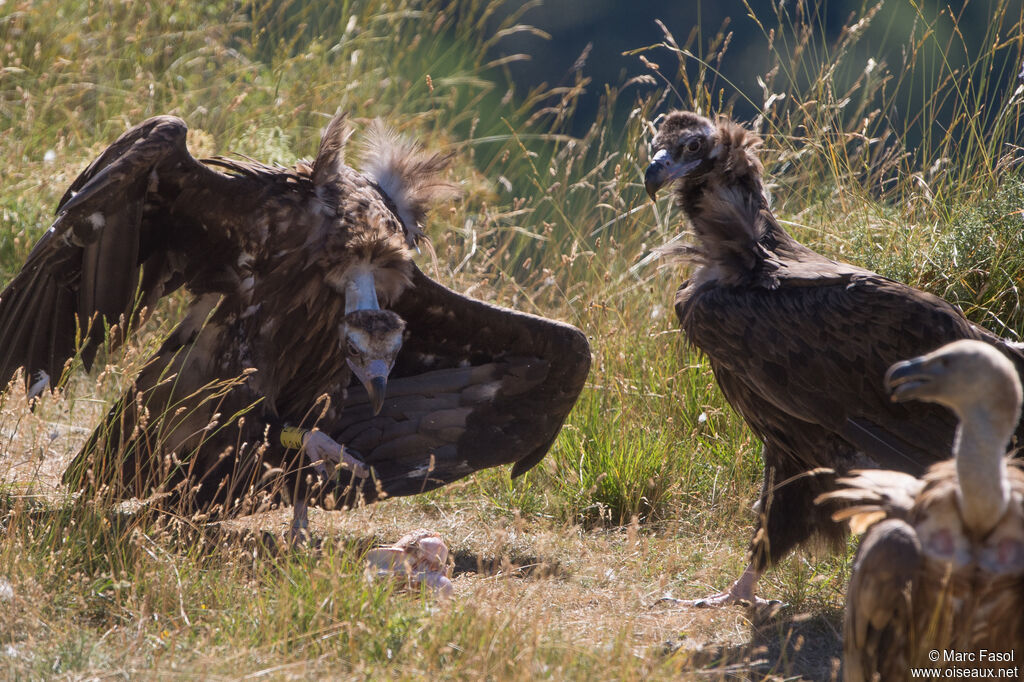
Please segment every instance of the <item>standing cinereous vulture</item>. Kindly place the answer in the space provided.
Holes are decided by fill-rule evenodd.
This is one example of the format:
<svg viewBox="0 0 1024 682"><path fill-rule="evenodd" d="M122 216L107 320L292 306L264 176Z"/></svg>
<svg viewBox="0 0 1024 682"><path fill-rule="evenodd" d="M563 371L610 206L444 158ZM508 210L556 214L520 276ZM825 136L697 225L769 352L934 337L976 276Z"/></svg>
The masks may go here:
<svg viewBox="0 0 1024 682"><path fill-rule="evenodd" d="M946 406L960 419L953 445L954 459L933 465L921 480L897 471L854 471L851 477L838 479L839 489L818 499L845 505L833 518L848 521L856 533L867 531L859 549L848 588L844 629L844 679L848 682L911 680L911 668L944 669L950 659L929 657L930 651L978 654L982 650L1014 655L1012 662L1024 658L1024 469L1004 454L1019 420L1023 390L1014 364L991 346L975 341L957 341L924 356L893 365L885 379L894 401L919 400ZM969 662L976 669L1011 667L1017 663L987 660Z"/></svg>
<svg viewBox="0 0 1024 682"><path fill-rule="evenodd" d="M881 379L889 365L959 339L981 339L1001 349L1024 368L1022 352L968 321L957 308L939 298L858 267L830 260L795 241L779 224L769 208L756 152L762 140L729 120L712 121L692 113L674 112L664 118L652 143L652 159L644 181L651 197L664 185L673 181L675 201L691 221L695 241L677 251L697 266L677 293L675 309L688 340L707 356L724 396L762 442L765 472L749 566L728 591L689 604L710 605L754 601L756 584L763 570L815 535L837 544L845 535L845 527L830 520L831 510L815 506L815 497L834 488L835 475L820 472L823 467L842 474L854 468L881 467L918 475L950 450L956 421L948 411L936 405L892 403L885 394Z"/></svg>
<svg viewBox="0 0 1024 682"><path fill-rule="evenodd" d="M513 475L521 474L543 458L582 388L591 360L586 338L572 326L474 301L429 280L412 262L429 203L454 191L440 176L449 158L427 153L375 123L362 153L363 174L346 165L342 156L350 133L341 115L329 123L315 160L290 169L221 158L196 161L186 149L186 126L180 119L161 115L129 129L77 178L58 206L58 217L0 298L0 379L6 383L18 367L55 381L79 347L88 368L108 326L118 324L117 342L160 297L184 286L193 297L188 312L96 430L64 475L73 489L109 490L115 497L152 496L166 507L223 514L243 513L282 495L295 506L293 532L302 532L309 500L337 504L426 491L487 467L514 462Z"/></svg>

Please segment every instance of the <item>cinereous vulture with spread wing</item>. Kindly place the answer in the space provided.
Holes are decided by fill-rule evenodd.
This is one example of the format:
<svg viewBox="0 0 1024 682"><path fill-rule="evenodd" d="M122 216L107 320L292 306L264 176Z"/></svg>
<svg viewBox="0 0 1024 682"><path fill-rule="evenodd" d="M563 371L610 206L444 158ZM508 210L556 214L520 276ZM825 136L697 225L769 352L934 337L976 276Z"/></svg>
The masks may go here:
<svg viewBox="0 0 1024 682"><path fill-rule="evenodd" d="M859 548L848 588L844 629L844 679L848 682L911 680L911 668L947 669L950 652L984 657L968 663L978 669L1012 666L1024 656L1024 468L1005 454L1021 414L1022 386L1014 364L990 345L975 341L957 341L929 354L893 365L885 379L894 401L923 400L947 407L960 419L953 445L953 459L933 464L922 479L888 469L859 471L837 481L841 489L821 496L820 502L838 502L845 506L832 517L837 521L848 520L855 533L867 531ZM982 650L1001 656L1013 655L1013 659L985 657Z"/></svg>
<svg viewBox="0 0 1024 682"><path fill-rule="evenodd" d="M833 261L797 242L784 230L770 210L757 152L761 139L728 119L713 121L690 112L674 112L664 117L652 142L652 158L644 180L652 199L660 187L673 181L675 202L691 221L695 242L676 250L696 265L691 277L677 292L675 308L687 339L707 356L724 396L762 442L765 471L749 565L730 589L709 598L683 603L702 606L756 602L755 586L763 571L797 545L817 536L836 544L845 537L845 527L831 520L832 510L814 505L815 497L834 488L835 475L819 471L823 467L843 474L854 468L881 467L918 475L950 450L957 421L950 412L936 405L892 403L880 381L889 365L960 339L984 340L1012 358L1019 368L1024 367L1024 355L993 334L969 322L960 310L941 299L856 266Z"/></svg>
<svg viewBox="0 0 1024 682"><path fill-rule="evenodd" d="M183 286L192 296L188 312L102 422L64 474L73 489L110 490L115 497L151 497L169 508L222 514L239 514L281 497L294 505L293 533L303 532L309 501L339 504L424 492L488 467L513 462L512 476L520 475L543 458L582 388L591 361L587 340L575 327L471 300L430 280L412 261L430 202L452 194L452 186L440 177L448 157L427 153L376 123L370 128L359 173L342 159L349 132L342 115L330 121L314 161L286 169L231 158L193 159L186 147L186 125L178 118L160 115L129 129L77 178L59 204L57 218L0 298L0 379L7 382L19 366L31 377L60 378L67 360L79 351L88 368L109 326L118 325L117 339L163 296Z"/></svg>

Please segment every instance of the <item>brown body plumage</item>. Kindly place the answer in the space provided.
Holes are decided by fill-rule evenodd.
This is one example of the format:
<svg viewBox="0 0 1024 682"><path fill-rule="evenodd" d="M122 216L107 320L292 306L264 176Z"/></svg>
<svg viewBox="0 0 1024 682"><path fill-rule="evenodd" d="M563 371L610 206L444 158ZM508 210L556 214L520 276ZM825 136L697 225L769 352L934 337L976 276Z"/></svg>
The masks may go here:
<svg viewBox="0 0 1024 682"><path fill-rule="evenodd" d="M844 633L844 679L850 682L911 680L911 668L945 668L951 661L947 652L978 654L981 650L1014 655L1013 659L970 661L978 669L1011 667L1024 656L1024 468L1005 458L1005 448L1018 422L1022 390L1015 367L991 346L973 341L958 341L920 358L894 365L886 378L895 400L923 400L947 406L961 419L953 448L954 460L935 463L921 479L895 471L862 471L838 481L840 489L820 497L822 503L838 503L844 506L833 518L848 521L855 532L866 532L855 562L848 589Z"/></svg>
<svg viewBox="0 0 1024 682"><path fill-rule="evenodd" d="M340 115L328 127L315 160L289 169L220 158L197 161L186 151L184 122L172 117L153 118L127 131L77 179L60 204L57 219L0 298L0 378L8 378L18 366L46 372L55 382L75 348L75 328L95 319L82 354L88 365L108 323L133 324L137 290L145 307L182 285L194 295L189 311L83 448L64 476L72 486L110 489L118 496L161 494L162 503L210 512L240 513L267 499L261 489L295 500L300 515L310 495L331 496L337 504L361 494L367 500L431 489L485 467L513 461L519 474L542 458L583 385L589 363L587 342L573 327L475 302L429 281L411 261L429 202L452 192L438 174L448 163L376 126L363 153L364 175L343 163L348 131ZM374 470L366 481L316 475L307 458L283 446L277 434L285 426L323 429ZM508 404L517 398L533 402L528 412Z"/></svg>
<svg viewBox="0 0 1024 682"><path fill-rule="evenodd" d="M966 320L959 310L941 299L860 268L826 258L792 239L770 211L756 153L761 139L728 120L714 122L691 113L675 112L665 117L652 144L654 157L645 177L649 194L674 181L674 199L692 223L695 243L677 250L698 266L676 295L676 311L688 340L706 354L725 397L764 443L765 476L749 566L734 588L700 604L717 604L754 599L754 587L763 569L815 535L838 543L845 530L830 519L830 510L815 507L814 497L833 488L835 478L819 469L846 472L856 467L878 466L919 474L949 451L956 422L946 410L930 405L895 405L886 398L880 379L890 364L958 339L981 339L1024 363L1020 351Z"/></svg>

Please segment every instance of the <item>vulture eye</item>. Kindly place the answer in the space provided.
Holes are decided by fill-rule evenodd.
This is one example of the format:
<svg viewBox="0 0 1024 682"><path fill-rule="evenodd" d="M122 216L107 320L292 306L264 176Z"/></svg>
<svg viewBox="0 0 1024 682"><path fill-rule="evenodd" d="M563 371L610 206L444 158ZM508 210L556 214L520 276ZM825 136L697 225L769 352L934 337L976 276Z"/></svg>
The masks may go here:
<svg viewBox="0 0 1024 682"><path fill-rule="evenodd" d="M356 346L352 340L348 340L347 346L348 354L351 356L358 357L361 353L360 349Z"/></svg>
<svg viewBox="0 0 1024 682"><path fill-rule="evenodd" d="M700 140L695 138L688 142L685 148L687 152L694 153L700 150L701 145Z"/></svg>

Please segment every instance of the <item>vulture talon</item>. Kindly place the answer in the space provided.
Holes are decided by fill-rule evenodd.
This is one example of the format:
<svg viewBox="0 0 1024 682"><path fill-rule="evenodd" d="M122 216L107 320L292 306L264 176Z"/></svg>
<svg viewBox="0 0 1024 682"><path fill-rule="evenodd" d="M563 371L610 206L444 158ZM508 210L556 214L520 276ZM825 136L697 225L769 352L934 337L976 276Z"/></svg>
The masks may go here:
<svg viewBox="0 0 1024 682"><path fill-rule="evenodd" d="M33 382L27 391L27 399L31 401L32 399L37 397L50 386L50 376L43 370L38 370L31 375Z"/></svg>
<svg viewBox="0 0 1024 682"><path fill-rule="evenodd" d="M362 459L358 454L347 448L342 448L342 458L338 465L338 470L334 475L338 475L339 471L348 471L353 476L358 479L367 479L371 474L371 468Z"/></svg>
<svg viewBox="0 0 1024 682"><path fill-rule="evenodd" d="M758 610L777 606L784 607L785 603L779 600L769 600L756 596L750 599L736 596L730 592L723 592L710 596L692 600L678 600L679 606L705 609L710 608L717 608L729 606L738 606L749 609L753 608Z"/></svg>
<svg viewBox="0 0 1024 682"><path fill-rule="evenodd" d="M667 603L678 607L697 608L716 608L736 605L759 610L776 607L782 608L787 605L778 600L766 600L755 595L755 590L760 574L751 564L728 590L711 595L707 597L695 599L679 599L666 596L655 603Z"/></svg>
<svg viewBox="0 0 1024 682"><path fill-rule="evenodd" d="M303 440L303 448L308 459L312 462L315 469L326 479L338 478L342 472L349 472L357 478L364 479L369 475L369 469L363 461L353 455L351 450L343 446L320 430L315 430L306 433Z"/></svg>
<svg viewBox="0 0 1024 682"><path fill-rule="evenodd" d="M694 608L703 609L718 608L730 606L738 606L748 609L753 609L759 612L768 611L775 613L780 609L788 607L787 603L774 599L769 600L756 596L751 599L736 596L729 592L722 592L708 597L696 599L682 599L666 596L655 601L654 605L664 605L676 608Z"/></svg>

